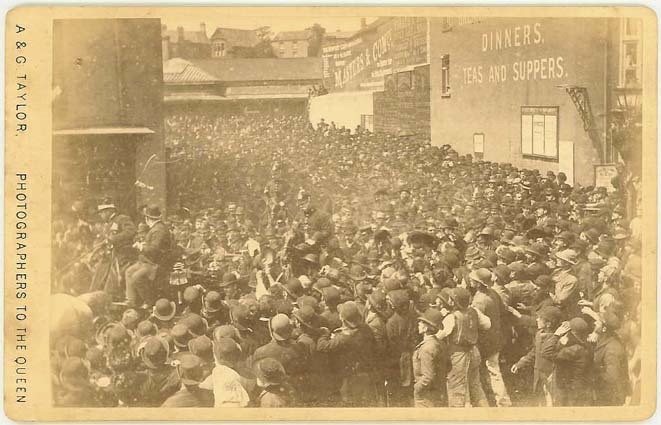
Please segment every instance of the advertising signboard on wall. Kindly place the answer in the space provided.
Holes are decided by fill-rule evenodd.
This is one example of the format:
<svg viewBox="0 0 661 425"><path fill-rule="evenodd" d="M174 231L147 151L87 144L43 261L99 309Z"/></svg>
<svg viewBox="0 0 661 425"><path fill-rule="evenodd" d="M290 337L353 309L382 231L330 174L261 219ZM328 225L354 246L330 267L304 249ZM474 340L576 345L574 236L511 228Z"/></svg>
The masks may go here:
<svg viewBox="0 0 661 425"><path fill-rule="evenodd" d="M610 181L617 176L618 172L615 164L599 164L594 166L595 174L595 187L604 187L610 192L615 190L615 188Z"/></svg>
<svg viewBox="0 0 661 425"><path fill-rule="evenodd" d="M427 63L428 44L427 39L428 18L408 17L398 17L396 18L380 18L354 35L350 39L322 45L323 82L328 92L366 90L379 91L384 89L384 77L398 71Z"/></svg>

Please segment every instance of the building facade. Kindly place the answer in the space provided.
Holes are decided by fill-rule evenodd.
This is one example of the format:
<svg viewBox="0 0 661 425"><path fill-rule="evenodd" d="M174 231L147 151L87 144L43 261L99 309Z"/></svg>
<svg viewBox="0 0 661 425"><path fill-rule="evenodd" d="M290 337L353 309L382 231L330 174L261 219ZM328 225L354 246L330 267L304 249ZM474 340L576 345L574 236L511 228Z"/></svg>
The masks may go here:
<svg viewBox="0 0 661 425"><path fill-rule="evenodd" d="M546 18L542 19L504 18L474 19L468 22L454 23L440 18L433 19L430 28L431 134L433 145L450 144L461 154L469 154L485 160L511 163L518 167L566 172L570 184L592 185L595 181L595 166L611 164L618 158L609 141L609 116L616 103L612 90L624 84L639 84L641 71L638 21L592 18Z"/></svg>
<svg viewBox="0 0 661 425"><path fill-rule="evenodd" d="M211 58L232 58L237 56L241 50L250 49L257 45L260 40L256 30L248 30L217 27L211 37Z"/></svg>
<svg viewBox="0 0 661 425"><path fill-rule="evenodd" d="M307 30L302 31L293 31L281 32L276 35L271 42L272 49L276 57L281 58L297 58L308 57L308 49L310 45L310 41L312 37L312 33Z"/></svg>
<svg viewBox="0 0 661 425"><path fill-rule="evenodd" d="M371 131L430 135L429 73L428 40L429 23L425 17L390 17L378 19L349 36L340 38L331 33L324 40L322 45L323 83L328 94L310 99L310 120L314 123L323 118L328 122L333 121L339 126L354 128L359 125ZM346 107L348 102L353 107Z"/></svg>

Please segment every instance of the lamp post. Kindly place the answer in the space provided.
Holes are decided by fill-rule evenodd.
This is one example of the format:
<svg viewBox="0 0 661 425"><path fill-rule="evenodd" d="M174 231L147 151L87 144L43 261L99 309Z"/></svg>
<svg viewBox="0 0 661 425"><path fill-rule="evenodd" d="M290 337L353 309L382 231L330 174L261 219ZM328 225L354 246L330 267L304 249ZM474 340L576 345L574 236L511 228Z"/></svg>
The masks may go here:
<svg viewBox="0 0 661 425"><path fill-rule="evenodd" d="M625 111L629 113L637 114L641 110L642 89L638 87L632 87L624 86L622 87L618 87L614 89L614 96L617 101L618 109Z"/></svg>
<svg viewBox="0 0 661 425"><path fill-rule="evenodd" d="M633 183L642 177L642 89L638 87L624 86L613 89L613 96L617 103L617 108L611 111L610 133L612 146L617 150L623 162L622 177L627 188L626 215L631 218L635 210L637 195Z"/></svg>
<svg viewBox="0 0 661 425"><path fill-rule="evenodd" d="M617 107L611 111L611 123L610 127L612 144L616 148L627 166L633 161L633 167L630 167L633 172L638 171L635 165L638 156L642 154L641 150L642 146L642 89L638 87L623 86L613 89L613 96L617 102Z"/></svg>

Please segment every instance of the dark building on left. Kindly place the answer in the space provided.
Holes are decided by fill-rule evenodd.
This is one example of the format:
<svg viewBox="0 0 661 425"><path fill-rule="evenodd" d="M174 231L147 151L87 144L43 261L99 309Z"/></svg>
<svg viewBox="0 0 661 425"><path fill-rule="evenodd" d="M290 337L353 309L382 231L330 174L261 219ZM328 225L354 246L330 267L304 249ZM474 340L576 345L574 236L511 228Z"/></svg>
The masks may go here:
<svg viewBox="0 0 661 425"><path fill-rule="evenodd" d="M53 118L53 213L69 208L74 201L81 201L91 205L107 196L113 198L118 207L133 214L138 206L153 203L165 205L165 151L163 139L163 87L161 41L161 25L159 19L83 19L77 20L55 20L53 26Z"/></svg>

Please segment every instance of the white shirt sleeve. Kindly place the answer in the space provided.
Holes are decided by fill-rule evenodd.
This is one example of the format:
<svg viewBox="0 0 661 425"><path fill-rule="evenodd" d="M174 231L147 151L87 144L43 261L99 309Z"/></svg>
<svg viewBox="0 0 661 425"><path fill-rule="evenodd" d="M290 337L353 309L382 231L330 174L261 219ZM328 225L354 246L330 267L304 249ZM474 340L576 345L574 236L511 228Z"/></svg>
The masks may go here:
<svg viewBox="0 0 661 425"><path fill-rule="evenodd" d="M445 338L451 334L454 328L455 324L455 316L452 314L448 314L443 320L443 329L438 331L436 335L438 339L442 339Z"/></svg>
<svg viewBox="0 0 661 425"><path fill-rule="evenodd" d="M482 330L486 330L490 329L491 325L491 321L490 318L483 313L477 308L473 309L477 312L478 318L478 327Z"/></svg>

